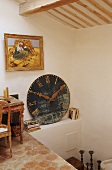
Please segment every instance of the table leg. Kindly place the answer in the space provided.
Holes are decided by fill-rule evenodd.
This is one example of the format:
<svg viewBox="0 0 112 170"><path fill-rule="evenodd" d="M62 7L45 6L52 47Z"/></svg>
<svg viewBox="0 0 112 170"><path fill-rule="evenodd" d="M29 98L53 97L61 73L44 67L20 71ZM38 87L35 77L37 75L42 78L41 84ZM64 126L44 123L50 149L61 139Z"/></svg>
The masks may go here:
<svg viewBox="0 0 112 170"><path fill-rule="evenodd" d="M20 113L20 142L22 145L23 141L23 110L21 110Z"/></svg>

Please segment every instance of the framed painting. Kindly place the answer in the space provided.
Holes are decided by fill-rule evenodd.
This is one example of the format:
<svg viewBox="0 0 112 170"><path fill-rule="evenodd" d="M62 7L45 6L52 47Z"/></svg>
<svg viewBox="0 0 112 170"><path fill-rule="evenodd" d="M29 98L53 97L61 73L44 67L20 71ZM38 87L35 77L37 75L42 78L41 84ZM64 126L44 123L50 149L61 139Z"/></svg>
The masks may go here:
<svg viewBox="0 0 112 170"><path fill-rule="evenodd" d="M5 49L6 67L6 71L18 71L39 70L44 70L44 61L43 44L43 37L41 36L34 36L26 35L10 34L4 33Z"/></svg>

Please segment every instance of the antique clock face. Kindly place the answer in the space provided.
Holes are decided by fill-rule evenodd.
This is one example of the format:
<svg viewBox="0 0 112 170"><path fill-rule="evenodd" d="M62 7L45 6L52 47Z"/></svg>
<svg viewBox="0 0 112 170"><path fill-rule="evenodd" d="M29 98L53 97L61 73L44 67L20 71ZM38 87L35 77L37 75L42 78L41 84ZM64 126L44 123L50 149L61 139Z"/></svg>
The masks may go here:
<svg viewBox="0 0 112 170"><path fill-rule="evenodd" d="M59 77L55 75L50 74L46 74L37 78L31 85L28 91L27 98L27 103L28 109L33 118L35 118L41 124L47 124L54 123L58 121L63 118L67 111L69 107L70 101L70 95L69 90L65 82Z"/></svg>

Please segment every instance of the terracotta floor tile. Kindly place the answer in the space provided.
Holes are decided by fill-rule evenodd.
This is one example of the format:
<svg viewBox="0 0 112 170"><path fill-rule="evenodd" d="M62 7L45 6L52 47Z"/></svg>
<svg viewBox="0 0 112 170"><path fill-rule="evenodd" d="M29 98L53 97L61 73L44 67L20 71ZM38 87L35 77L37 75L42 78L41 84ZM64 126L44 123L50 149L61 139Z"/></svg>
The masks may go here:
<svg viewBox="0 0 112 170"><path fill-rule="evenodd" d="M9 158L9 148L6 148L2 146L0 146L0 170L75 170L75 168L69 164L63 159L41 143L31 136L29 133L25 132L23 134L23 144L20 144L20 138L18 137L13 137L12 140L12 158ZM1 142L0 140L0 144L2 144Z"/></svg>

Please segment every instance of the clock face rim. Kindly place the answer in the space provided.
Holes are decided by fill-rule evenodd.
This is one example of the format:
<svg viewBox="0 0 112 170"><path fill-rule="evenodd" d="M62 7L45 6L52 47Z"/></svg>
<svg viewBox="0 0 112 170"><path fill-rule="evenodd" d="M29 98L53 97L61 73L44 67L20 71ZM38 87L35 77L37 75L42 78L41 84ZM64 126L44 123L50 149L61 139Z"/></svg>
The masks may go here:
<svg viewBox="0 0 112 170"><path fill-rule="evenodd" d="M67 112L69 108L70 102L70 92L68 87L64 80L58 76L53 74L45 74L41 76L40 76L34 80L32 84L30 86L27 95L27 105L29 112L34 119L37 119L40 124L48 124L55 123L59 121L64 117ZM31 97L38 98L38 100L40 101L35 100L32 102L36 101L36 106L34 106L35 108L34 110L36 110L39 108L39 110L41 110L41 114L40 113L36 112L38 113L34 115L31 113L33 113L32 109L33 107L31 104ZM42 92L41 82L46 79L47 77L49 78L47 82L47 84L43 84L43 86L44 92ZM50 86L50 90L46 91L48 90L44 89L45 86L45 88L50 85L48 84L52 85L51 82L52 80L54 84L54 86L51 88ZM42 113L42 107L45 105L47 108L48 106L48 110L46 110L45 114ZM49 111L49 109L51 106L53 111ZM39 102L44 104L40 106L39 105L39 103ZM38 79L40 82L39 82L40 84L38 85L37 86ZM34 91L34 87L35 85L36 89ZM58 107L54 107L52 106L53 105ZM50 97L50 99L46 99L49 97ZM61 105L61 107L58 106ZM56 110L57 108L58 110L58 111ZM50 79L50 84L49 82ZM38 107L36 107L37 106L38 104ZM40 85L40 87L38 86ZM63 102L62 100L63 98Z"/></svg>

